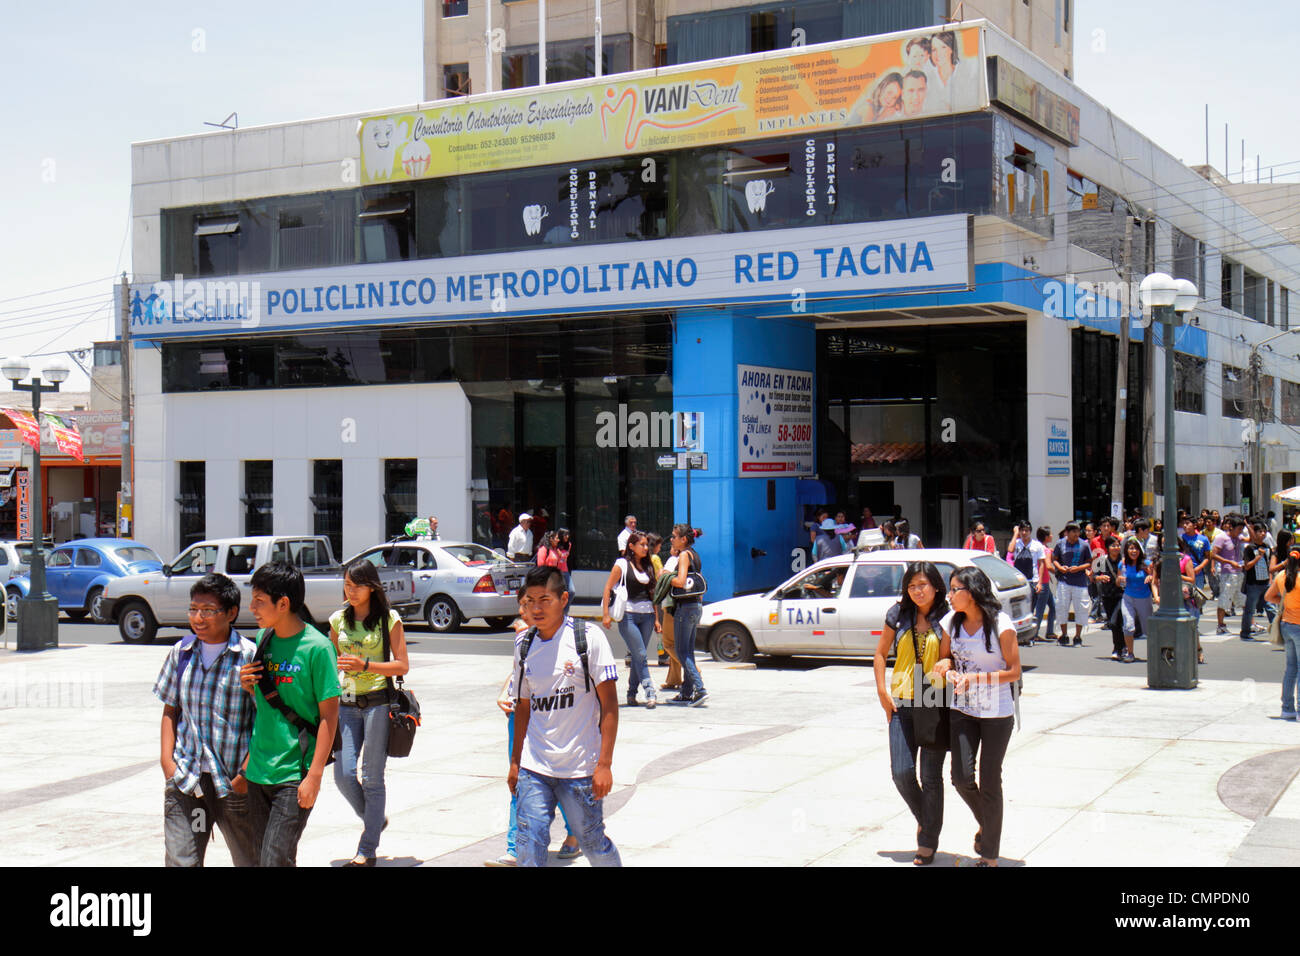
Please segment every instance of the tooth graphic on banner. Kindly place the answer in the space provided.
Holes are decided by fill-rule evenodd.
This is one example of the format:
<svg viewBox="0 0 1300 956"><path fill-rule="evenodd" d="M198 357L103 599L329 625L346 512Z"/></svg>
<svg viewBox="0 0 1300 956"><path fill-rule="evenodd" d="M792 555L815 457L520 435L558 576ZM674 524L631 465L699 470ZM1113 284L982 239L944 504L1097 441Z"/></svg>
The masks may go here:
<svg viewBox="0 0 1300 956"><path fill-rule="evenodd" d="M397 147L396 126L394 119L383 117L366 123L362 133L362 152L367 175L372 179L386 179L392 174L394 155Z"/></svg>
<svg viewBox="0 0 1300 956"><path fill-rule="evenodd" d="M428 143L422 140L418 140L410 143L403 147L401 153L403 170L408 177L416 178L424 176L428 172L432 159L432 153Z"/></svg>
<svg viewBox="0 0 1300 956"><path fill-rule="evenodd" d="M753 180L746 184L745 190L749 211L754 214L761 214L765 212L767 196L776 190L771 180Z"/></svg>
<svg viewBox="0 0 1300 956"><path fill-rule="evenodd" d="M524 207L522 214L524 224L527 235L534 236L540 234L542 221L549 215L548 206L539 204L535 204Z"/></svg>

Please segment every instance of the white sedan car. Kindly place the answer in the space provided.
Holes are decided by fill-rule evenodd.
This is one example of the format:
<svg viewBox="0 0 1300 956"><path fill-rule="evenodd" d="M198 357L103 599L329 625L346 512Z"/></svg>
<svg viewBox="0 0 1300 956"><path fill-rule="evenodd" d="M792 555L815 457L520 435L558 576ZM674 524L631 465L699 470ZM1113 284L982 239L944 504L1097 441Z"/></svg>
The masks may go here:
<svg viewBox="0 0 1300 956"><path fill-rule="evenodd" d="M714 660L731 663L751 660L754 654L868 657L874 655L888 609L900 598L906 565L917 560L934 562L945 582L956 569L973 566L982 570L989 578L1004 609L1013 620L1020 644L1031 643L1036 630L1032 613L1033 597L1029 583L1016 569L1003 560L981 552L953 549L916 549L839 555L816 563L766 593L742 596L707 604L702 610L697 646L709 650Z"/></svg>

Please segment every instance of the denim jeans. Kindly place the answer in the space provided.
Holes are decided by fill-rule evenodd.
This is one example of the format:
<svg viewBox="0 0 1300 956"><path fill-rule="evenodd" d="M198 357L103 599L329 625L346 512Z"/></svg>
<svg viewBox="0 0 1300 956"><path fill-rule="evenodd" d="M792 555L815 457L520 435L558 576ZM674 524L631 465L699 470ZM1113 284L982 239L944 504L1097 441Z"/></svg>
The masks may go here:
<svg viewBox="0 0 1300 956"><path fill-rule="evenodd" d="M943 818L944 788L942 774L946 751L940 748L918 746L915 737L910 707L904 702L895 711L888 728L891 771L895 785L921 829L917 840L918 848L937 849ZM920 753L920 784L917 778L917 759L918 749Z"/></svg>
<svg viewBox="0 0 1300 956"><path fill-rule="evenodd" d="M253 825L254 847L258 855L258 867L295 867L297 846L312 808L301 808L298 803L298 783L265 786L250 781L248 785L248 804Z"/></svg>
<svg viewBox="0 0 1300 956"><path fill-rule="evenodd" d="M368 858L375 856L385 816L386 797L385 772L389 726L388 707L383 705L360 707L342 703L339 708L339 723L342 746L334 764L334 778L338 789L363 823L363 830L356 853ZM357 772L359 755L363 781L358 781Z"/></svg>
<svg viewBox="0 0 1300 956"><path fill-rule="evenodd" d="M619 623L620 633L629 652L632 661L628 676L628 687L627 694L630 701L635 699L638 685L643 689L647 700L656 698L655 688L648 669L646 649L653 641L655 618L654 612L645 613L628 611Z"/></svg>
<svg viewBox="0 0 1300 956"><path fill-rule="evenodd" d="M1265 610L1264 595L1268 591L1269 582L1247 582L1244 587L1245 605L1242 614L1240 637L1245 638L1250 636L1255 612Z"/></svg>
<svg viewBox="0 0 1300 956"><path fill-rule="evenodd" d="M507 836L507 851L509 855L517 857L517 811L518 799L517 794L511 794L510 809ZM513 756L514 721L514 715L512 711L507 716L507 756ZM575 834L562 804L560 804L560 811L565 824L567 836L571 837ZM549 845L549 831L548 833L548 847Z"/></svg>
<svg viewBox="0 0 1300 956"><path fill-rule="evenodd" d="M1042 625L1044 613L1047 613L1047 633L1049 638L1055 634L1056 617L1055 602L1052 585L1049 581L1043 585L1042 589L1038 593L1035 601L1034 610L1036 629Z"/></svg>
<svg viewBox="0 0 1300 956"><path fill-rule="evenodd" d="M992 718L974 718L954 709L950 717L952 752L952 778L954 787L970 808L980 829L981 856L993 859L999 856L1003 818L1002 765L1014 727L1014 717ZM976 781L976 754L979 758L978 785Z"/></svg>
<svg viewBox="0 0 1300 956"><path fill-rule="evenodd" d="M518 825L518 865L523 866L545 866L556 803L562 807L568 819L576 822L576 834L580 847L592 866L622 866L617 848L604 832L602 802L593 797L591 777L569 779L549 777L521 768L516 786Z"/></svg>
<svg viewBox="0 0 1300 956"><path fill-rule="evenodd" d="M1122 603L1123 629L1126 636L1145 635L1145 627L1147 622L1153 614L1153 597L1135 597L1125 592Z"/></svg>
<svg viewBox="0 0 1300 956"><path fill-rule="evenodd" d="M253 827L249 812L247 795L231 792L224 798L218 798L210 774L203 773L199 782L202 797L181 792L171 780L166 783L164 802L165 865L169 867L203 867L207 847L214 825L219 827L235 867L249 867L259 865Z"/></svg>
<svg viewBox="0 0 1300 956"><path fill-rule="evenodd" d="M1297 697L1297 682L1300 677L1300 625L1290 623L1283 621L1280 626L1286 654L1285 667L1281 695L1283 714L1292 714L1296 713Z"/></svg>
<svg viewBox="0 0 1300 956"><path fill-rule="evenodd" d="M683 678L681 694L685 697L690 697L696 692L703 692L704 688L699 670L694 660L694 646L697 627L701 616L702 606L699 600L676 604L674 608L674 638L677 654L683 669Z"/></svg>

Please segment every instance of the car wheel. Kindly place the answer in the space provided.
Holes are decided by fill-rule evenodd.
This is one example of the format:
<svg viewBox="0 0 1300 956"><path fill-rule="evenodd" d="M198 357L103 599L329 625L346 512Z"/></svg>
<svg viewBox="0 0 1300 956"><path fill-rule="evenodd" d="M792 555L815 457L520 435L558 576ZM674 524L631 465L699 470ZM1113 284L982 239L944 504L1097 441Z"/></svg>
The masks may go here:
<svg viewBox="0 0 1300 956"><path fill-rule="evenodd" d="M710 653L715 661L726 663L737 663L751 661L755 653L755 648L751 636L743 626L735 623L728 622L713 626L709 639Z"/></svg>
<svg viewBox="0 0 1300 956"><path fill-rule="evenodd" d="M490 627L496 630L509 630L514 620L514 617L504 617L499 616L484 618Z"/></svg>
<svg viewBox="0 0 1300 956"><path fill-rule="evenodd" d="M103 587L94 587L88 594L86 604L86 612L94 623L101 624L110 622L105 621L102 615L103 591Z"/></svg>
<svg viewBox="0 0 1300 956"><path fill-rule="evenodd" d="M16 589L6 589L6 615L8 620L12 622L17 620L17 616L18 602L21 598L21 593Z"/></svg>
<svg viewBox="0 0 1300 956"><path fill-rule="evenodd" d="M120 609L118 616L119 631L124 643L134 644L151 642L156 634L158 625L147 604L142 601L127 601Z"/></svg>
<svg viewBox="0 0 1300 956"><path fill-rule="evenodd" d="M426 609L426 621L432 630L438 633L447 633L456 629L460 625L461 617L458 607L452 599L444 595L438 595L431 599Z"/></svg>

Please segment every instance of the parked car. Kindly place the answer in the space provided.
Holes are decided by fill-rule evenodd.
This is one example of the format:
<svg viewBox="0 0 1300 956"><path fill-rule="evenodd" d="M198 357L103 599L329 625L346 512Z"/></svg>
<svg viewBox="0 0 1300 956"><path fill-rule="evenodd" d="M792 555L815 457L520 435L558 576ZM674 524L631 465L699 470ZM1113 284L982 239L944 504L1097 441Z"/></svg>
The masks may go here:
<svg viewBox="0 0 1300 956"><path fill-rule="evenodd" d="M0 588L13 578L28 574L32 549L30 541L0 540ZM12 601L6 599L6 612L4 617L11 621L16 619L16 598ZM50 548L41 548L47 563L50 553Z"/></svg>
<svg viewBox="0 0 1300 956"><path fill-rule="evenodd" d="M957 549L915 549L840 555L818 562L765 593L732 598L707 604L702 610L698 646L708 649L716 661L735 662L751 660L754 654L871 657L882 634L886 612L899 599L906 565L917 560L934 562L945 582L957 568L976 566L988 576L1003 607L1015 624L1019 644L1030 644L1036 631L1032 614L1032 593L1027 579L1005 561L984 553Z"/></svg>
<svg viewBox="0 0 1300 956"><path fill-rule="evenodd" d="M160 564L149 572L113 580L103 595L102 612L106 621L117 622L124 643L151 642L160 626L188 628L189 591L194 582L205 573L217 571L231 578L244 594L235 627L253 628L256 624L248 606L253 570L268 561L285 560L301 569L305 578L307 608L324 624L325 616L343 604L342 567L336 563L328 539L320 536L260 536L203 541L190 546L169 564ZM394 608L405 614L413 613L414 591L410 574L399 570L381 573L381 580Z"/></svg>
<svg viewBox="0 0 1300 956"><path fill-rule="evenodd" d="M163 563L153 550L131 539L115 538L89 538L67 542L52 549L46 557L46 588L57 600L59 608L75 621L88 616L97 622L106 622L103 600L106 586L126 576L158 571ZM7 612L16 616L18 598L28 596L30 588L28 571L11 579L5 584Z"/></svg>
<svg viewBox="0 0 1300 956"><path fill-rule="evenodd" d="M438 634L453 631L469 618L485 618L490 627L506 628L518 613L517 593L531 565L512 562L497 552L477 543L434 540L408 540L391 542L364 550L355 557L372 561L379 569L394 568L410 571L414 579L415 593L414 613L402 616L409 621L423 620Z"/></svg>

